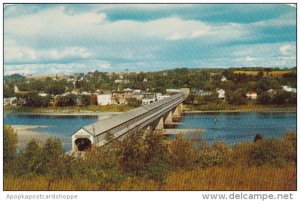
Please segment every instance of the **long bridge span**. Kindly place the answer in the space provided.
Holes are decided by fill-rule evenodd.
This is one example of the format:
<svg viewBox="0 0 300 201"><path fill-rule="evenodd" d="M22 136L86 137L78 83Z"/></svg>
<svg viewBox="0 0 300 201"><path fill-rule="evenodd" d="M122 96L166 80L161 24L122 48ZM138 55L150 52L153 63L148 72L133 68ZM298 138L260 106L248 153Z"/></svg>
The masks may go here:
<svg viewBox="0 0 300 201"><path fill-rule="evenodd" d="M110 142L108 142L106 136L110 135L114 139L124 139L128 135L140 130L150 128L154 130L164 130L164 124L171 124L174 118L181 116L183 108L183 102L186 98L185 93L179 93L165 99L157 101L148 105L142 105L142 106L121 114L113 116L107 119L96 122L86 126L82 127L78 130L72 135L72 152L80 151L84 151L86 148L91 146L92 144L100 147L105 145Z"/></svg>

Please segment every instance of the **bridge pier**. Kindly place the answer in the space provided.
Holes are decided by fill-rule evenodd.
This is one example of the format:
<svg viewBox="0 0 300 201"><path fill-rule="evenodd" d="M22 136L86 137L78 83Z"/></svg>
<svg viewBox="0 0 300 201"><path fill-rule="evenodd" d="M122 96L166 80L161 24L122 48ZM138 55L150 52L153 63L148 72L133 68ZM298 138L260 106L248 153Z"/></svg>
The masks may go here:
<svg viewBox="0 0 300 201"><path fill-rule="evenodd" d="M156 131L163 130L164 128L164 124L163 117L161 117L158 122L155 128Z"/></svg>
<svg viewBox="0 0 300 201"><path fill-rule="evenodd" d="M175 109L174 113L173 114L175 118L177 118L181 117L183 111L183 107L182 104L179 104Z"/></svg>
<svg viewBox="0 0 300 201"><path fill-rule="evenodd" d="M173 122L173 115L172 111L170 111L167 116L165 122L165 124L172 124Z"/></svg>

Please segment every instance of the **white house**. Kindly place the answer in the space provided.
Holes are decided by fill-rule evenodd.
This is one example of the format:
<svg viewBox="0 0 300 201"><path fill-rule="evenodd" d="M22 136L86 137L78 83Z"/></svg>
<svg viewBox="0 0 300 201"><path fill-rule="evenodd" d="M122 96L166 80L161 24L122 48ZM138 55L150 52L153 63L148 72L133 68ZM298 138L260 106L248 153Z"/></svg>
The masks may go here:
<svg viewBox="0 0 300 201"><path fill-rule="evenodd" d="M225 90L223 89L217 89L218 98L221 99L225 99Z"/></svg>
<svg viewBox="0 0 300 201"><path fill-rule="evenodd" d="M161 100L165 99L171 96L167 95L157 95L157 99L158 101Z"/></svg>
<svg viewBox="0 0 300 201"><path fill-rule="evenodd" d="M14 89L15 94L16 93L20 92L17 86L15 84Z"/></svg>
<svg viewBox="0 0 300 201"><path fill-rule="evenodd" d="M112 95L110 94L99 94L101 95L97 95L97 101L98 105L108 105L112 104Z"/></svg>
<svg viewBox="0 0 300 201"><path fill-rule="evenodd" d="M246 97L249 99L256 100L257 98L257 93L254 91L249 91L246 93Z"/></svg>
<svg viewBox="0 0 300 201"><path fill-rule="evenodd" d="M156 94L154 93L144 93L143 95L142 104L148 104L152 103L156 101Z"/></svg>
<svg viewBox="0 0 300 201"><path fill-rule="evenodd" d="M297 93L297 89L296 88L292 88L288 86L282 86L282 89L287 92Z"/></svg>
<svg viewBox="0 0 300 201"><path fill-rule="evenodd" d="M15 97L11 97L9 98L4 98L4 102L3 100L4 104L4 106L9 105L15 105L17 101L17 98Z"/></svg>
<svg viewBox="0 0 300 201"><path fill-rule="evenodd" d="M47 95L47 93L39 93L38 95L42 97L46 97Z"/></svg>
<svg viewBox="0 0 300 201"><path fill-rule="evenodd" d="M222 76L221 81L222 82L226 82L227 80L228 79L224 76Z"/></svg>

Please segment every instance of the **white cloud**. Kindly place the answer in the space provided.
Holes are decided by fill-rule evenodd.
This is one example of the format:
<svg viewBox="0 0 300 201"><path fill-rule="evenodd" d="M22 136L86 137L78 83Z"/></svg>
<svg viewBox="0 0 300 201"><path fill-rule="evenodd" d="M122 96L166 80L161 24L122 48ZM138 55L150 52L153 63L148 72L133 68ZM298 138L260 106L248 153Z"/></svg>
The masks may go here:
<svg viewBox="0 0 300 201"><path fill-rule="evenodd" d="M284 45L282 45L279 49L282 55L286 55L290 52L289 51L292 47L292 45L288 44Z"/></svg>

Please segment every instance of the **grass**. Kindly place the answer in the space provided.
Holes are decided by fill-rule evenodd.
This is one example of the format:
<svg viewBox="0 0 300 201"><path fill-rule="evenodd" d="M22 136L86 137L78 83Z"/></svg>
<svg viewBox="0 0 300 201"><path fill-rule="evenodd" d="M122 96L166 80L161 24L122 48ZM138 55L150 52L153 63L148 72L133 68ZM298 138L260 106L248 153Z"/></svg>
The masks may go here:
<svg viewBox="0 0 300 201"><path fill-rule="evenodd" d="M288 70L282 70L280 71L271 71L267 73L266 71L263 71L263 75L266 76L280 77L285 74L292 72ZM248 75L257 76L259 72L260 71L250 71L236 70L238 71L234 71L234 73L239 74L244 74Z"/></svg>
<svg viewBox="0 0 300 201"><path fill-rule="evenodd" d="M127 105L91 105L87 106L80 106L60 107L54 107L40 108L20 107L15 108L11 107L6 107L5 110L8 111L12 111L22 113L37 113L35 114L44 113L50 113L48 114L55 113L66 113L64 114L79 112L123 112L131 110L133 108Z"/></svg>
<svg viewBox="0 0 300 201"><path fill-rule="evenodd" d="M109 190L296 190L296 166L292 164L283 167L263 166L255 166L251 167L245 166L219 167L201 168L197 167L191 170L181 170L173 172L167 177L165 182L162 184L149 179L139 178L128 178L116 188L117 187L113 187ZM86 180L59 180L51 182L49 188L49 181L43 177L39 177L32 179L23 179L4 177L4 190L102 190L99 186Z"/></svg>

